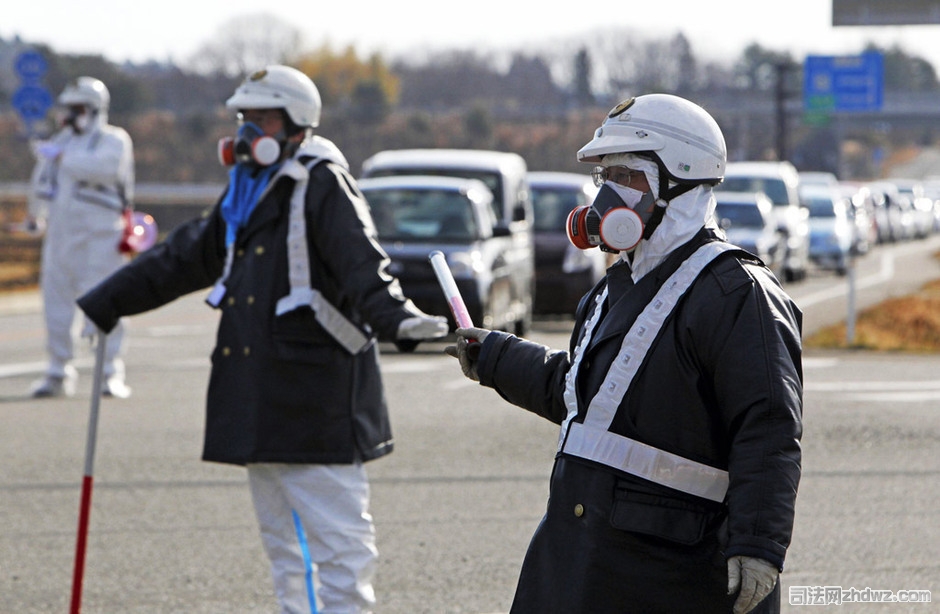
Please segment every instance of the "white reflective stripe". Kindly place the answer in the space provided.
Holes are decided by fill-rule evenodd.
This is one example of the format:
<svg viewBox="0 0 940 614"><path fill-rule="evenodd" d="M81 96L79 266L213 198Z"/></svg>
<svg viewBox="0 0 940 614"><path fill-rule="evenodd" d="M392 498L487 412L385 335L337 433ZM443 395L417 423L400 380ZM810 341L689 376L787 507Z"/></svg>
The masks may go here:
<svg viewBox="0 0 940 614"><path fill-rule="evenodd" d="M295 184L291 197L287 233L289 294L278 300L275 311L278 316L301 307L311 307L316 319L326 332L351 354L359 353L371 343L371 339L350 321L317 290L311 287L305 208L305 199L309 176L309 170L324 158L315 158L305 166L293 158L286 161L270 181L260 197L259 202L280 176L285 175L294 179ZM234 245L230 245L227 250L225 268L206 301L217 308L225 294L225 283L231 271L234 255Z"/></svg>
<svg viewBox="0 0 940 614"><path fill-rule="evenodd" d="M564 453L597 462L676 490L718 502L723 501L728 488L729 478L726 471L705 465L611 432L581 423L572 423L565 445Z"/></svg>
<svg viewBox="0 0 940 614"><path fill-rule="evenodd" d="M227 291L225 283L231 271L232 264L234 259L234 243L227 247L226 258L222 274L216 282L205 301L213 307L218 307L225 295Z"/></svg>
<svg viewBox="0 0 940 614"><path fill-rule="evenodd" d="M218 307L225 295L227 291L225 284L230 274L234 259L235 250L233 243L227 246L226 259L222 274L215 283L206 300L207 303L213 307ZM259 196L258 201L259 203L268 192L279 177L285 174L290 174L290 170L297 171L292 167L287 162L269 181L265 188ZM303 166L298 164L303 171ZM297 164L292 160L288 161Z"/></svg>
<svg viewBox="0 0 940 614"><path fill-rule="evenodd" d="M284 165L291 164L290 168L285 170L295 181L295 186L291 198L290 204L287 240L288 254L288 274L292 296L296 289L309 289L311 286L305 215L304 214L305 196L309 175L308 169L292 158Z"/></svg>
<svg viewBox="0 0 940 614"><path fill-rule="evenodd" d="M356 354L369 345L371 339L352 323L317 290L309 288L292 288L289 295L279 300L276 307L276 315L281 315L302 306L309 306L313 311L318 322L327 332L351 354Z"/></svg>
<svg viewBox="0 0 940 614"><path fill-rule="evenodd" d="M315 158L305 166L293 159L286 162L282 172L295 179L295 186L291 198L287 233L289 294L278 300L276 307L276 315L281 315L300 307L308 306L314 311L315 317L324 330L351 354L356 354L369 345L372 340L350 321L317 290L311 287L311 281L305 210L305 199L310 169L323 159Z"/></svg>
<svg viewBox="0 0 940 614"><path fill-rule="evenodd" d="M730 244L721 242L711 242L702 246L670 276L638 317L624 338L617 358L612 362L604 381L589 406L584 422L599 428L609 428L628 388L665 321L678 302L707 264L720 254L735 247Z"/></svg>
<svg viewBox="0 0 940 614"><path fill-rule="evenodd" d="M563 453L595 461L683 492L719 501L723 500L728 484L728 473L608 431L635 375L668 316L704 268L721 253L735 248L729 243L711 242L702 246L668 278L625 335L620 351L612 363L599 390L588 406L583 423L569 423L567 438L562 428ZM566 424L572 419L570 399L574 400L577 413L574 384L566 381L565 401L569 411ZM583 344L579 344L572 370L576 369L583 355ZM592 320L601 312L601 303L597 303Z"/></svg>
<svg viewBox="0 0 940 614"><path fill-rule="evenodd" d="M571 366L566 374L565 389L563 396L567 410L567 415L561 426L558 445L559 451L563 444L568 427L571 421L578 413L576 387L577 377L584 350L590 342L594 328L599 320L602 312L602 306L608 295L608 288L606 285L602 291L595 296L595 304L592 314L585 323L581 340L575 348Z"/></svg>

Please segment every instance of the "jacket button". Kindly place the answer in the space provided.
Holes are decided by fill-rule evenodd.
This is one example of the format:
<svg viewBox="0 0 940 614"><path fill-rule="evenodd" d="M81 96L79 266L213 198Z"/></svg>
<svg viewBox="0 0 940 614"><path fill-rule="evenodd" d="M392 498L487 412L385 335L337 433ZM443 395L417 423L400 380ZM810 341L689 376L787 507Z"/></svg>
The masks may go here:
<svg viewBox="0 0 940 614"><path fill-rule="evenodd" d="M247 304L251 305L254 303L255 299L256 298L252 295L250 295L246 298Z"/></svg>
<svg viewBox="0 0 940 614"><path fill-rule="evenodd" d="M583 505L579 503L575 505L574 510L574 515L579 518L583 516L584 510Z"/></svg>
<svg viewBox="0 0 940 614"><path fill-rule="evenodd" d="M232 306L234 305L236 301L235 297L229 297L227 300L227 304L230 306Z"/></svg>
<svg viewBox="0 0 940 614"><path fill-rule="evenodd" d="M229 347L223 347L222 350L222 355L226 357L228 357L231 353L231 351Z"/></svg>
<svg viewBox="0 0 940 614"><path fill-rule="evenodd" d="M244 254L244 249L238 249L236 252L236 256L238 257L242 257Z"/></svg>
<svg viewBox="0 0 940 614"><path fill-rule="evenodd" d="M245 356L249 356L250 354L250 348L249 346L245 346L243 349L243 352Z"/></svg>
<svg viewBox="0 0 940 614"><path fill-rule="evenodd" d="M257 246L255 249L255 251L256 255L260 255L264 254L265 249L264 246Z"/></svg>

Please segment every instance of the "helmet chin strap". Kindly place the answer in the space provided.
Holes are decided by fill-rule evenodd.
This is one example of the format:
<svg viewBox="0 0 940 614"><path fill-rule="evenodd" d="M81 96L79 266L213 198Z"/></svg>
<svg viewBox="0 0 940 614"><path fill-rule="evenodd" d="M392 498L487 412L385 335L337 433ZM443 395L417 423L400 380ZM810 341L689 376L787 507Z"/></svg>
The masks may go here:
<svg viewBox="0 0 940 614"><path fill-rule="evenodd" d="M669 174L662 163L658 158L654 157L653 158L659 170L658 177L658 189L659 199L668 204L673 199L695 188L698 185L694 183L675 183L670 186L670 178ZM653 233L662 221L665 215L665 207L656 206L650 219L645 226L643 238L649 240Z"/></svg>
<svg viewBox="0 0 940 614"><path fill-rule="evenodd" d="M645 225L643 235L644 239L649 240L653 233L663 220L666 208L657 205L654 208L649 219Z"/></svg>

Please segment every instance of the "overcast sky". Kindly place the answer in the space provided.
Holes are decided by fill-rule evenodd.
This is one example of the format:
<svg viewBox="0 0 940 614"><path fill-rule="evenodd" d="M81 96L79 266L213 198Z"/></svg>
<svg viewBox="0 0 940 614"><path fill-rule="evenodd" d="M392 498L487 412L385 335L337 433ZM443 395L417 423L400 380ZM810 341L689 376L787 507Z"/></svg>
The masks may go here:
<svg viewBox="0 0 940 614"><path fill-rule="evenodd" d="M59 53L101 53L113 61L186 60L234 17L263 13L280 17L302 31L311 49L327 42L337 49L353 43L361 55L378 50L393 55L417 49L474 48L492 50L544 47L552 41L579 38L610 28L628 28L651 38L670 36L680 31L691 40L694 52L706 59L722 60L737 56L746 45L754 41L773 51L789 51L799 62L808 54L855 54L870 40L884 46L899 45L909 53L926 58L940 69L940 26L900 26L883 28L831 27L831 0L796 0L761 2L750 0L662 0L647 2L594 3L576 10L573 3L493 0L453 3L441 0L350 1L280 0L266 4L251 0L160 0L156 2L129 2L125 0L8 0L0 13L0 36L7 40L17 35L28 41L46 43Z"/></svg>

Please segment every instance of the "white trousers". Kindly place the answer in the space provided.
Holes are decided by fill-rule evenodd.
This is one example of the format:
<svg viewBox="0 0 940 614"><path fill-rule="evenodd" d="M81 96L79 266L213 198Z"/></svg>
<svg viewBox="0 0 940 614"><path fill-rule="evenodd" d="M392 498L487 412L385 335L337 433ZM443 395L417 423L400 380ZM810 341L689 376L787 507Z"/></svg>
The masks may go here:
<svg viewBox="0 0 940 614"><path fill-rule="evenodd" d="M48 358L47 377L63 378L68 374L73 355L73 341L76 325L76 316L82 312L76 305L77 299L123 265L127 261L117 250L117 238L108 236L112 240L104 241L97 239L95 245L88 244L80 253L55 253L60 248L53 244L55 240L47 238L43 248L43 258L40 279L46 329L46 347ZM124 325L120 321L107 337L103 374L107 379L117 375L123 382L125 367L122 359L124 334ZM118 218L117 213L111 213L112 217Z"/></svg>
<svg viewBox="0 0 940 614"><path fill-rule="evenodd" d="M362 464L341 465L251 464L247 467L251 492L264 547L270 561L275 591L282 614L359 614L371 611L376 603L372 583L378 555L372 518L368 511L369 483Z"/></svg>

